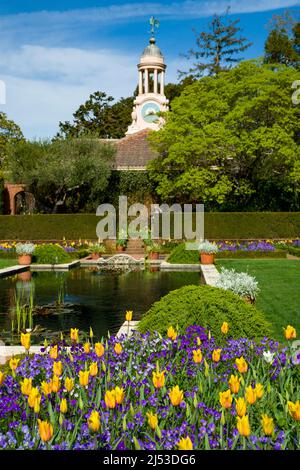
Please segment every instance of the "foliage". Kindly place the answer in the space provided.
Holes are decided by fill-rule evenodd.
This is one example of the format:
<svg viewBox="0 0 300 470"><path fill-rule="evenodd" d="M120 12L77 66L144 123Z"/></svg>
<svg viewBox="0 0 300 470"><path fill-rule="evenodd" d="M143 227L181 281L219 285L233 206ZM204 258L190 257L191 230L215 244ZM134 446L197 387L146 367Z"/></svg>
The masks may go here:
<svg viewBox="0 0 300 470"><path fill-rule="evenodd" d="M91 245L88 250L89 253L104 254L106 251L106 247L104 245L100 244L94 244L96 245Z"/></svg>
<svg viewBox="0 0 300 470"><path fill-rule="evenodd" d="M300 206L300 153L299 149L300 129L300 107L293 105L291 98L291 84L299 77L296 71L283 65L275 69L270 66L248 61L240 64L233 69L216 77L205 77L185 89L179 98L173 101L172 112L166 114L166 125L158 132L152 133L150 137L153 146L160 156L148 164L150 175L157 186L156 193L165 201L205 203L207 210L215 209L220 210L254 209L265 210L279 209L298 210Z"/></svg>
<svg viewBox="0 0 300 470"><path fill-rule="evenodd" d="M219 251L218 256L217 254L217 259L251 259L266 258L271 259L282 258L286 258L286 251L281 249L277 249L273 251L264 251L260 250L254 251L238 250L234 251L228 250Z"/></svg>
<svg viewBox="0 0 300 470"><path fill-rule="evenodd" d="M254 301L259 291L258 283L255 278L247 273L243 272L236 272L235 269L227 269L223 267L221 269L220 275L216 282L215 286L221 288L225 290L229 290L242 297L248 297Z"/></svg>
<svg viewBox="0 0 300 470"><path fill-rule="evenodd" d="M0 165L5 158L7 154L7 148L8 144L13 142L17 142L23 139L23 135L21 130L19 126L13 121L8 119L5 113L0 112Z"/></svg>
<svg viewBox="0 0 300 470"><path fill-rule="evenodd" d="M188 326L200 324L209 329L218 342L222 335L220 328L224 320L231 325L230 331L233 338L237 338L241 336L251 338L260 338L270 333L270 328L262 313L235 294L210 286L206 285L204 286L186 286L171 292L152 305L152 306L141 320L138 327L141 332L151 332L158 331L163 334L170 325L178 326L179 331L184 331Z"/></svg>
<svg viewBox="0 0 300 470"><path fill-rule="evenodd" d="M214 243L212 243L207 240L204 241L199 243L198 245L198 249L200 253L210 254L214 254L218 253L219 249L217 245Z"/></svg>
<svg viewBox="0 0 300 470"><path fill-rule="evenodd" d="M228 18L229 10L223 15L219 15L215 14L206 31L202 31L200 34L195 31L197 50L191 49L184 57L195 60L191 68L186 72L178 72L182 75L189 75L196 78L202 77L206 72L210 75L218 75L220 72L228 70L233 65L242 59L235 56L244 51L251 45L245 37L237 36L242 30L238 25L239 19L233 21Z"/></svg>
<svg viewBox="0 0 300 470"><path fill-rule="evenodd" d="M174 264L199 264L199 252L196 250L186 250L186 245L185 243L181 243L172 250L168 258L167 259L168 262Z"/></svg>
<svg viewBox="0 0 300 470"><path fill-rule="evenodd" d="M35 251L35 245L32 243L18 243L16 246L16 251L17 255L32 255Z"/></svg>
<svg viewBox="0 0 300 470"><path fill-rule="evenodd" d="M160 253L161 251L161 246L160 244L155 242L151 242L151 244L147 245L147 252L150 253Z"/></svg>
<svg viewBox="0 0 300 470"><path fill-rule="evenodd" d="M300 28L300 22L296 23L295 19L287 12L283 15L273 15L271 30L265 42L265 54L264 59L265 63L276 64L283 64L287 66L292 66L296 67L300 66L300 52L299 48Z"/></svg>
<svg viewBox="0 0 300 470"><path fill-rule="evenodd" d="M71 261L71 257L60 245L56 244L45 244L41 245L37 245L35 251L34 258L34 262L38 264L62 264L67 263Z"/></svg>

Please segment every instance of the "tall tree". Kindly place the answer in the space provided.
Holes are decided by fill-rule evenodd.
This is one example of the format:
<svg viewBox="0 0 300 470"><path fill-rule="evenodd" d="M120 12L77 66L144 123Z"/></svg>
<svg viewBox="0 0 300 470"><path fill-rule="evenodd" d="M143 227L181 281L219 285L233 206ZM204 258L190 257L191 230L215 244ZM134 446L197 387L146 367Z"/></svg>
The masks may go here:
<svg viewBox="0 0 300 470"><path fill-rule="evenodd" d="M188 60L193 59L194 62L187 72L179 71L179 76L190 75L196 78L200 78L206 73L209 75L217 75L221 72L230 69L232 65L242 60L242 57L238 57L239 54L247 49L252 44L244 37L238 35L242 30L238 25L240 21L239 19L233 21L229 19L229 8L223 16L215 14L212 20L208 25L207 30L199 33L195 30L197 50L190 49L185 56Z"/></svg>
<svg viewBox="0 0 300 470"><path fill-rule="evenodd" d="M269 34L265 42L265 49L264 62L271 64L284 64L284 65L296 67L300 65L300 23L295 20L288 11L282 15L274 15L270 23L271 27Z"/></svg>
<svg viewBox="0 0 300 470"><path fill-rule="evenodd" d="M6 114L0 111L0 164L5 159L7 149L7 145L11 142L15 142L23 139L23 135L21 130L19 126L13 121L8 119Z"/></svg>

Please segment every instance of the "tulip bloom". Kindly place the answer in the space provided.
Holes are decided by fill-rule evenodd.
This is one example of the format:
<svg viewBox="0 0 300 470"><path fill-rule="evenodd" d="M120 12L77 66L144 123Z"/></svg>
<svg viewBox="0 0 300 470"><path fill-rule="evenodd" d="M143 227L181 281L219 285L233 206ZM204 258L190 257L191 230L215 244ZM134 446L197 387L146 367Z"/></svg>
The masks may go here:
<svg viewBox="0 0 300 470"><path fill-rule="evenodd" d="M238 371L241 373L246 373L248 369L248 365L244 358L242 357L238 358L237 357L235 361Z"/></svg>
<svg viewBox="0 0 300 470"><path fill-rule="evenodd" d="M169 393L169 397L173 406L179 406L183 400L184 395L183 391L180 390L178 385L177 385L171 389Z"/></svg>
<svg viewBox="0 0 300 470"><path fill-rule="evenodd" d="M173 341L177 338L177 333L174 329L173 326L170 326L167 331L167 337Z"/></svg>
<svg viewBox="0 0 300 470"><path fill-rule="evenodd" d="M236 405L235 406L237 414L240 417L244 417L242 416L246 415L247 409L247 405L245 399L241 397L239 397L239 398L234 401L236 401Z"/></svg>
<svg viewBox="0 0 300 470"><path fill-rule="evenodd" d="M93 339L94 335L92 328L90 327L89 335L90 339Z"/></svg>
<svg viewBox="0 0 300 470"><path fill-rule="evenodd" d="M199 338L201 337L197 337L196 339L197 343L197 346L200 346L202 343L201 339Z"/></svg>
<svg viewBox="0 0 300 470"><path fill-rule="evenodd" d="M56 345L51 348L50 349L49 353L50 357L54 360L56 360L58 356L58 346Z"/></svg>
<svg viewBox="0 0 300 470"><path fill-rule="evenodd" d="M293 419L297 420L298 422L300 419L300 401L298 400L294 403L288 400L288 407L289 413Z"/></svg>
<svg viewBox="0 0 300 470"><path fill-rule="evenodd" d="M53 427L50 423L46 421L42 421L39 419L38 418L39 433L40 437L43 442L48 442L53 436Z"/></svg>
<svg viewBox="0 0 300 470"><path fill-rule="evenodd" d="M25 349L27 352L30 348L31 342L31 337L30 333L21 333L21 344Z"/></svg>
<svg viewBox="0 0 300 470"><path fill-rule="evenodd" d="M256 389L251 386L247 386L245 390L245 397L247 402L251 405L255 403L257 398L256 391Z"/></svg>
<svg viewBox="0 0 300 470"><path fill-rule="evenodd" d="M100 416L98 411L93 410L90 415L87 421L89 429L93 432L97 432L100 428Z"/></svg>
<svg viewBox="0 0 300 470"><path fill-rule="evenodd" d="M111 391L106 391L104 399L105 399L105 403L108 408L113 409L116 407L116 398L115 391L113 390Z"/></svg>
<svg viewBox="0 0 300 470"><path fill-rule="evenodd" d="M41 384L41 389L44 395L47 396L52 393L52 381L48 383L44 381Z"/></svg>
<svg viewBox="0 0 300 470"><path fill-rule="evenodd" d="M52 392L57 393L60 389L60 384L61 386L60 382L59 377L55 375L55 377L54 375L51 382L52 388Z"/></svg>
<svg viewBox="0 0 300 470"><path fill-rule="evenodd" d="M94 377L95 376L98 374L98 366L97 362L93 362L93 364L92 362L89 368L89 371L90 375Z"/></svg>
<svg viewBox="0 0 300 470"><path fill-rule="evenodd" d="M10 359L9 364L11 370L14 371L16 370L20 361L20 359L16 358L15 359L14 357Z"/></svg>
<svg viewBox="0 0 300 470"><path fill-rule="evenodd" d="M24 378L24 380L20 383L21 387L21 391L23 395L29 396L30 393L32 388L32 378Z"/></svg>
<svg viewBox="0 0 300 470"><path fill-rule="evenodd" d="M29 394L28 399L28 403L29 407L34 408L36 404L36 402L40 402L41 398L40 392L39 392L38 388L34 387L33 386Z"/></svg>
<svg viewBox="0 0 300 470"><path fill-rule="evenodd" d="M288 340L292 339L296 339L297 335L296 330L293 326L289 325L288 325L284 331L285 337Z"/></svg>
<svg viewBox="0 0 300 470"><path fill-rule="evenodd" d="M3 383L5 378L5 374L4 373L0 371L0 387Z"/></svg>
<svg viewBox="0 0 300 470"><path fill-rule="evenodd" d="M196 363L201 363L203 358L202 353L200 349L196 349L198 350L193 350L193 361Z"/></svg>
<svg viewBox="0 0 300 470"><path fill-rule="evenodd" d="M86 343L85 342L83 346L84 350L84 351L86 354L90 353L90 344L91 343L87 342Z"/></svg>
<svg viewBox="0 0 300 470"><path fill-rule="evenodd" d="M272 435L274 432L274 423L273 418L268 417L266 414L263 414L262 417L261 422L263 429L265 435Z"/></svg>
<svg viewBox="0 0 300 470"><path fill-rule="evenodd" d="M212 354L212 360L215 362L219 362L220 360L221 353L222 349L215 349Z"/></svg>
<svg viewBox="0 0 300 470"><path fill-rule="evenodd" d="M189 450L193 450L193 445L191 439L187 436L186 438L182 438L178 443L178 450L185 450L183 451Z"/></svg>
<svg viewBox="0 0 300 470"><path fill-rule="evenodd" d="M74 380L71 378L66 377L64 384L65 387L68 392L71 392L73 390L74 386Z"/></svg>
<svg viewBox="0 0 300 470"><path fill-rule="evenodd" d="M238 431L241 436L248 437L250 434L250 428L249 419L247 415L246 415L242 417L237 417L237 427Z"/></svg>
<svg viewBox="0 0 300 470"><path fill-rule="evenodd" d="M220 403L223 408L227 409L231 408L232 404L232 400L233 400L230 389L226 390L228 391L220 392L219 395L219 399Z"/></svg>
<svg viewBox="0 0 300 470"><path fill-rule="evenodd" d="M153 384L155 388L160 388L164 387L165 381L165 371L160 372L158 371L153 371Z"/></svg>
<svg viewBox="0 0 300 470"><path fill-rule="evenodd" d="M79 371L79 379L80 385L85 386L87 386L89 382L89 371Z"/></svg>
<svg viewBox="0 0 300 470"><path fill-rule="evenodd" d="M228 382L230 389L232 393L236 394L238 393L240 388L240 384L239 377L235 375L231 375L229 380Z"/></svg>
<svg viewBox="0 0 300 470"><path fill-rule="evenodd" d="M158 424L158 418L157 414L153 414L152 412L148 412L146 413L148 420L148 425L149 425L151 429L155 430L157 428Z"/></svg>
<svg viewBox="0 0 300 470"><path fill-rule="evenodd" d="M66 398L62 398L61 402L60 403L60 411L62 414L66 414L68 409L67 402Z"/></svg>
<svg viewBox="0 0 300 470"><path fill-rule="evenodd" d="M222 326L221 327L221 332L225 335L227 334L229 330L229 326L227 322L223 322Z"/></svg>
<svg viewBox="0 0 300 470"><path fill-rule="evenodd" d="M62 365L61 361L58 361L53 363L53 374L59 377L62 375L63 366Z"/></svg>
<svg viewBox="0 0 300 470"><path fill-rule="evenodd" d="M257 383L255 388L256 394L257 399L259 399L263 397L264 392L264 388L262 384L261 383Z"/></svg>
<svg viewBox="0 0 300 470"><path fill-rule="evenodd" d="M71 328L70 333L70 337L71 341L78 342L78 334L79 330L76 328Z"/></svg>
<svg viewBox="0 0 300 470"><path fill-rule="evenodd" d="M115 350L116 354L120 355L121 354L123 349L120 343L116 343L114 347L114 352Z"/></svg>
<svg viewBox="0 0 300 470"><path fill-rule="evenodd" d="M95 343L95 352L98 357L102 357L104 354L105 349L102 343Z"/></svg>
<svg viewBox="0 0 300 470"><path fill-rule="evenodd" d="M133 311L126 311L126 315L125 317L127 322L131 322L132 320Z"/></svg>
<svg viewBox="0 0 300 470"><path fill-rule="evenodd" d="M121 405L125 397L125 393L123 388L119 388L117 385L114 390L116 403Z"/></svg>

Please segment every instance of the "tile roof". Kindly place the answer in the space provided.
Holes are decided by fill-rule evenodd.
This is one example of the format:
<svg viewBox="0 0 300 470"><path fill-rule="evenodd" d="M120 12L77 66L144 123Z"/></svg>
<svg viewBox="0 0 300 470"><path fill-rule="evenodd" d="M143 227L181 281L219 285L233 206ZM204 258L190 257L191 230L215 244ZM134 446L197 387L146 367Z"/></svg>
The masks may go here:
<svg viewBox="0 0 300 470"><path fill-rule="evenodd" d="M138 132L134 134L126 136L116 142L117 147L117 151L114 168L119 170L134 169L139 170L145 169L149 161L153 159L157 156L156 152L151 149L147 138L150 130L146 129Z"/></svg>

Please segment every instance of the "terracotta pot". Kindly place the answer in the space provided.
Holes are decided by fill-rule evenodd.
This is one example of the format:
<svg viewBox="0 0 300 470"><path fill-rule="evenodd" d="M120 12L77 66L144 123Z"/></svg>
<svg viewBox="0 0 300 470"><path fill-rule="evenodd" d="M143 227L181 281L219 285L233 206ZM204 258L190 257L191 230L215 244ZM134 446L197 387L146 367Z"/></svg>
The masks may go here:
<svg viewBox="0 0 300 470"><path fill-rule="evenodd" d="M252 297L246 296L242 298L248 303L253 305L254 303L255 305L255 299L250 298Z"/></svg>
<svg viewBox="0 0 300 470"><path fill-rule="evenodd" d="M125 247L120 245L117 245L116 248L117 253L118 252L122 252L125 251Z"/></svg>
<svg viewBox="0 0 300 470"><path fill-rule="evenodd" d="M18 279L24 282L29 282L31 280L32 274L30 270L23 272L18 274Z"/></svg>
<svg viewBox="0 0 300 470"><path fill-rule="evenodd" d="M101 256L97 253L91 253L91 259L94 260L98 260L100 257Z"/></svg>
<svg viewBox="0 0 300 470"><path fill-rule="evenodd" d="M159 252L150 252L149 255L149 259L152 260L158 260L159 258Z"/></svg>
<svg viewBox="0 0 300 470"><path fill-rule="evenodd" d="M25 255L19 255L18 259L19 265L30 265L32 260L32 256L31 255L27 255L23 254Z"/></svg>
<svg viewBox="0 0 300 470"><path fill-rule="evenodd" d="M158 272L160 269L160 267L158 266L150 266L149 269L150 272Z"/></svg>
<svg viewBox="0 0 300 470"><path fill-rule="evenodd" d="M214 254L200 253L200 258L201 264L205 264L203 265L210 264L214 264Z"/></svg>

